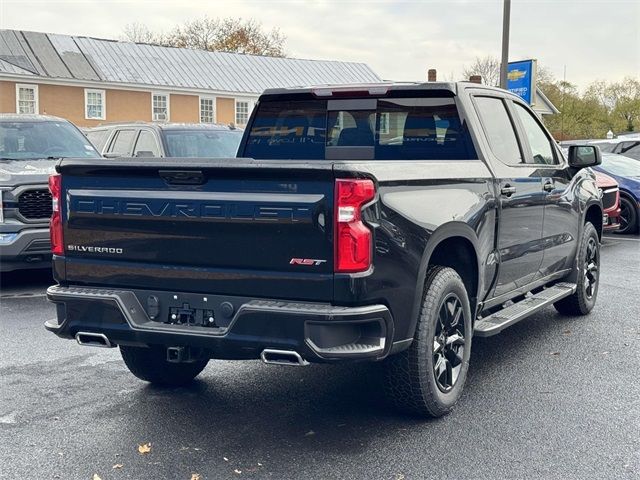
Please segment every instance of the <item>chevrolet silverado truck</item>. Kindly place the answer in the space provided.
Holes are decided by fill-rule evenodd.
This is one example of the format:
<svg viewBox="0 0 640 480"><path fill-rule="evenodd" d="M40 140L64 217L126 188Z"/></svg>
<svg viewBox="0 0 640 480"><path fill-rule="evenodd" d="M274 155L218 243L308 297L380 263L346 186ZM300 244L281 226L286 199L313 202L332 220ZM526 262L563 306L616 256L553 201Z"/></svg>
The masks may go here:
<svg viewBox="0 0 640 480"><path fill-rule="evenodd" d="M262 359L266 364L306 365L312 362L378 361L391 399L402 409L424 416L440 416L450 411L460 396L467 375L473 336L490 336L550 305L565 315L586 315L597 300L603 208L591 167L601 160L596 146L571 146L566 158L529 106L509 92L471 83L409 83L267 90L261 97L241 141L238 159L131 158L62 160L50 182L54 205L52 220L53 270L58 284L48 289L48 297L57 307L57 317L44 325L57 335L88 346L119 347L128 369L147 382L174 385L192 381L212 359Z"/></svg>
<svg viewBox="0 0 640 480"><path fill-rule="evenodd" d="M76 127L65 119L44 115L14 114L0 114L0 272L27 269L51 267L51 249L49 237L49 221L52 210L52 200L48 187L49 175L55 172L54 167L59 158L69 156L90 159L98 158L99 154Z"/></svg>

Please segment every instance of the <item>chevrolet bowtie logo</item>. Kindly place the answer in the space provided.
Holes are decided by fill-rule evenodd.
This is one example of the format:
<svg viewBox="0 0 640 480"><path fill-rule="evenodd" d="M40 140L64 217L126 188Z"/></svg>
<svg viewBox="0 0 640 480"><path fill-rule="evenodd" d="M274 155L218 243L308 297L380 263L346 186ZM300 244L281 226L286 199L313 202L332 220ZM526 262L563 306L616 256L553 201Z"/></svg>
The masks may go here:
<svg viewBox="0 0 640 480"><path fill-rule="evenodd" d="M512 81L518 80L526 76L526 71L520 70L513 70L507 73L509 74L507 75L509 80Z"/></svg>

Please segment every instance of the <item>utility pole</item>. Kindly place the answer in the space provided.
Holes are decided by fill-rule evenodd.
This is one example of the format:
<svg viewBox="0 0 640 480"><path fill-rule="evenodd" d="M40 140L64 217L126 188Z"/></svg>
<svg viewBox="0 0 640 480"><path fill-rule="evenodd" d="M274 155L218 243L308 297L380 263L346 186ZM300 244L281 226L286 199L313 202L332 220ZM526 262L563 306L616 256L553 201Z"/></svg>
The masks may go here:
<svg viewBox="0 0 640 480"><path fill-rule="evenodd" d="M503 17L502 51L501 65L500 70L500 88L507 89L507 77L509 42L510 18L510 12L511 0L504 0Z"/></svg>
<svg viewBox="0 0 640 480"><path fill-rule="evenodd" d="M561 108L562 110L560 114L561 116L561 126L560 141L564 140L564 116L565 111L564 109L565 103L565 99L566 77L566 65L564 65L563 81L562 86L562 93Z"/></svg>

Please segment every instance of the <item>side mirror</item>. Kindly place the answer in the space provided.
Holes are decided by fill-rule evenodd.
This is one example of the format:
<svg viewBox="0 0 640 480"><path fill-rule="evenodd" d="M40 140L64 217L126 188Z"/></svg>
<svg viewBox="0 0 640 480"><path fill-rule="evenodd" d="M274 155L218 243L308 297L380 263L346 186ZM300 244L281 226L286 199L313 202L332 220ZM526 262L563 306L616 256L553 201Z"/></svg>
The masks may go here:
<svg viewBox="0 0 640 480"><path fill-rule="evenodd" d="M582 168L595 166L601 164L601 153L599 147L596 145L570 145L568 152L568 161L570 166L576 168Z"/></svg>

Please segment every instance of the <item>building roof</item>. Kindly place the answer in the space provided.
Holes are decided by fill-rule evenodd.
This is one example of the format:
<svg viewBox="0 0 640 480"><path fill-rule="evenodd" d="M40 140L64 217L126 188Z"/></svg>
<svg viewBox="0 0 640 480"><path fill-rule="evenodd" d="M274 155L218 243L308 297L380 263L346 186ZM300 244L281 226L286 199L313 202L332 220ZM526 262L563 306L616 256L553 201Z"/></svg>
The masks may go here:
<svg viewBox="0 0 640 480"><path fill-rule="evenodd" d="M95 81L108 83L167 88L175 87L188 89L226 91L237 93L257 94L268 88L307 85L381 82L381 78L365 63L270 57L159 46L155 45L85 37L12 30L0 30L0 75L5 74L61 80Z"/></svg>

